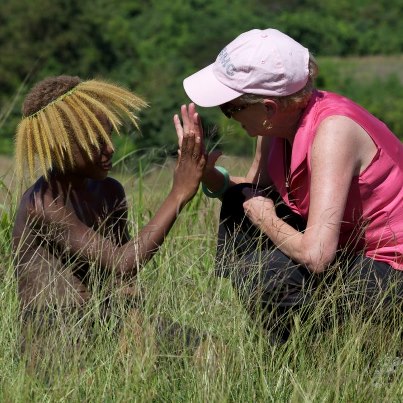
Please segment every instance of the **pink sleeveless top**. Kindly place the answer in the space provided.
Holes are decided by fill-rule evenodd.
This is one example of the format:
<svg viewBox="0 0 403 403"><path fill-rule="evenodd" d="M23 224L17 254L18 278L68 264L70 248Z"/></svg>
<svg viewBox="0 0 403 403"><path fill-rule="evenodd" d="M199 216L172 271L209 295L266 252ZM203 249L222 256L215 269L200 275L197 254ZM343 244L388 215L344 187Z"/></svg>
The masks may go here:
<svg viewBox="0 0 403 403"><path fill-rule="evenodd" d="M364 109L350 100L339 95L317 90L313 95L303 116L294 140L292 152L290 178L286 187L284 138L275 138L268 159L268 169L269 175L284 201L297 213L307 220L309 208L311 168L310 166L311 148L317 128L324 119L333 115L340 115L348 117L360 125L371 137L377 148L377 153L368 167L358 176L353 177L340 230L339 248L347 248L355 252L364 251L365 255L375 260L387 263L396 269L403 270L403 145L387 126Z"/></svg>

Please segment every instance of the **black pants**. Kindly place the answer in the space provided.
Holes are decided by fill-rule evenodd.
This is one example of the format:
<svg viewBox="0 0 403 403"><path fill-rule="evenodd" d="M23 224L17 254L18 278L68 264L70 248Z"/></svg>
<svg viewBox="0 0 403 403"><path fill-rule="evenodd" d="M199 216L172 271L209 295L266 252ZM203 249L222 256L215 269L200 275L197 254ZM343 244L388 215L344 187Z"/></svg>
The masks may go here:
<svg viewBox="0 0 403 403"><path fill-rule="evenodd" d="M328 271L322 274L314 274L305 267L293 261L272 244L270 239L259 231L244 214L243 204L245 198L242 192L243 188L255 188L250 184L239 184L229 189L223 197L218 236L216 271L217 275L228 277L251 313L261 319L267 328L277 328L282 338L287 338L290 330L290 317L297 312L306 318L318 302L317 294L332 289L340 294L339 304L349 311L366 310L370 315L376 306L379 312L385 312L391 307L401 304L403 299L403 272L398 271L386 264L361 256L350 256L345 253L339 255ZM271 188L258 190L275 202L277 215L297 230L303 231L306 225L303 219L292 211L281 199L278 193ZM337 290L334 289L337 282Z"/></svg>

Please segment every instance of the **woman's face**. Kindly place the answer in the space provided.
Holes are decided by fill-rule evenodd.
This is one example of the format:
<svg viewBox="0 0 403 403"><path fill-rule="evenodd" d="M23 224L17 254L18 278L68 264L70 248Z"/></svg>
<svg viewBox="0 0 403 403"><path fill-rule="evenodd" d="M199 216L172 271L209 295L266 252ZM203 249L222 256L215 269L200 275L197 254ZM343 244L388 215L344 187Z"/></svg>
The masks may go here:
<svg viewBox="0 0 403 403"><path fill-rule="evenodd" d="M238 99L236 99L220 106L221 111L229 118L232 118L240 123L245 131L252 137L261 136L267 136L268 132L263 125L263 122L268 119L266 106L262 103L246 104Z"/></svg>
<svg viewBox="0 0 403 403"><path fill-rule="evenodd" d="M101 134L98 134L99 142L99 150L96 146L91 146L92 159L88 154L77 142L73 142L73 156L75 163L72 173L79 174L85 177L98 180L105 179L112 167L112 157L114 153L114 149L103 140ZM100 115L98 118L107 134L111 135L112 131L112 126L108 119L104 115Z"/></svg>

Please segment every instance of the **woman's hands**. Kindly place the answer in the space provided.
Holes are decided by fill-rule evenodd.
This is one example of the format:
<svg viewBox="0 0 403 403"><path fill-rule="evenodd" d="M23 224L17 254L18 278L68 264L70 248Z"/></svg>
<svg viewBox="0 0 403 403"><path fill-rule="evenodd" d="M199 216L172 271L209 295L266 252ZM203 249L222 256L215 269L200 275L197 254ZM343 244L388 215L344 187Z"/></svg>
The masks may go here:
<svg viewBox="0 0 403 403"><path fill-rule="evenodd" d="M177 133L179 146L177 163L175 168L172 192L176 194L183 203L187 203L197 192L206 164L206 158L205 154L203 132L200 118L195 109L195 104L190 104L188 109L185 104L181 108L181 114L183 126L178 115L174 115L174 123Z"/></svg>
<svg viewBox="0 0 403 403"><path fill-rule="evenodd" d="M181 114L183 123L183 127L177 114L174 117L174 122L178 137L179 153L181 148L184 136L184 133L193 132L200 135L202 142L201 144L203 153L206 161L205 166L201 180L204 182L208 177L210 172L214 171L215 164L218 159L222 154L222 152L218 150L214 150L210 153L206 153L204 142L204 137L202 125L200 117L196 111L196 107L194 103L190 103L187 108L186 104L181 106Z"/></svg>
<svg viewBox="0 0 403 403"><path fill-rule="evenodd" d="M246 200L243 204L245 214L254 225L259 228L263 229L263 224L279 218L277 217L273 200L262 196L251 189L248 188L243 190Z"/></svg>
<svg viewBox="0 0 403 403"><path fill-rule="evenodd" d="M182 126L179 116L176 113L174 116L174 123L178 138L178 144L179 148L178 152L180 153L182 145L183 140L185 133L190 133L191 131L198 135L203 141L202 147L203 153L205 152L204 147L204 140L203 131L200 119L196 111L195 103L190 103L188 107L184 105L181 106L181 116L183 124Z"/></svg>

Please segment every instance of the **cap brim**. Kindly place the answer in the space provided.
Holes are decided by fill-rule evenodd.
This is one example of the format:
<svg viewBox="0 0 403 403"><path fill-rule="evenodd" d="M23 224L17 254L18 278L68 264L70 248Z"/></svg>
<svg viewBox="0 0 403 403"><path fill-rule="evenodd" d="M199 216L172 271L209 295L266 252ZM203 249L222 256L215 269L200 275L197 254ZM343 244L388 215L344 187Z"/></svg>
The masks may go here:
<svg viewBox="0 0 403 403"><path fill-rule="evenodd" d="M196 104L203 107L212 107L224 104L242 95L242 93L234 90L221 83L215 76L213 72L213 64L212 64L184 79L183 84L185 91L190 99Z"/></svg>

